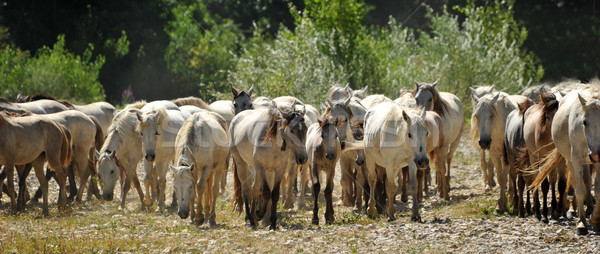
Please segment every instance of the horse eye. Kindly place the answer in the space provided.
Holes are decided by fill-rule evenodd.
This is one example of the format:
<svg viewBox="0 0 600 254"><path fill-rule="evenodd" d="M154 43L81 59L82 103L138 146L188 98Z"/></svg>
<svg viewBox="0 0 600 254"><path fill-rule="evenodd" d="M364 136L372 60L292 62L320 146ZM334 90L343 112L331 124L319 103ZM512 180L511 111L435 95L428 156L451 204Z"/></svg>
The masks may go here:
<svg viewBox="0 0 600 254"><path fill-rule="evenodd" d="M144 133L140 132L140 135L143 136L143 134Z"/></svg>
<svg viewBox="0 0 600 254"><path fill-rule="evenodd" d="M114 172L114 170L110 170L112 171L109 173L113 174Z"/></svg>
<svg viewBox="0 0 600 254"><path fill-rule="evenodd" d="M155 135L161 135L157 132L155 132Z"/></svg>
<svg viewBox="0 0 600 254"><path fill-rule="evenodd" d="M584 127L585 126L587 126L587 121L585 119L583 122Z"/></svg>
<svg viewBox="0 0 600 254"><path fill-rule="evenodd" d="M408 138L412 139L412 134L410 133L408 133Z"/></svg>

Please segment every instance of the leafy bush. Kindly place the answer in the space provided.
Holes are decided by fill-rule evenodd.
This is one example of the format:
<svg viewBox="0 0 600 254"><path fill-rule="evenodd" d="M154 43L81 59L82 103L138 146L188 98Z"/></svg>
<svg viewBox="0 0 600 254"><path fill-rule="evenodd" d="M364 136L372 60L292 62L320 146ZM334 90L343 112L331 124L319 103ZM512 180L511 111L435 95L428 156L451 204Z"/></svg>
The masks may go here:
<svg viewBox="0 0 600 254"><path fill-rule="evenodd" d="M324 100L327 91L331 84L343 84L347 82L348 76L342 65L336 63L327 53L335 50L332 46L333 32L328 33L315 28L315 24L309 19L303 17L294 32L283 28L274 40L270 41L262 37L260 32L256 32L255 37L247 43L241 55L237 60L236 70L230 74L229 79L232 84L237 87L249 88L251 84L255 86L256 94L272 97L287 95L295 96L308 103L316 105Z"/></svg>
<svg viewBox="0 0 600 254"><path fill-rule="evenodd" d="M211 16L202 1L195 1L188 5L182 5L178 4L171 9L174 19L167 26L166 31L171 39L165 54L169 70L176 75L176 82L180 83L189 89L188 93L196 94L200 91L205 92L200 95L205 99L212 100L223 96L219 91L229 91L227 80L228 72L235 67L235 52L241 39L241 32L235 24L229 19L219 19Z"/></svg>
<svg viewBox="0 0 600 254"><path fill-rule="evenodd" d="M47 94L63 99L68 99L78 103L86 103L104 100L104 91L98 80L98 75L105 59L100 55L92 62L92 49L91 45L82 56L74 55L65 49L64 36L60 35L52 48L45 46L37 51L37 55L31 59L27 53L9 46L0 51L0 72L4 78L0 81L1 85L0 96L12 99L19 93L28 94Z"/></svg>

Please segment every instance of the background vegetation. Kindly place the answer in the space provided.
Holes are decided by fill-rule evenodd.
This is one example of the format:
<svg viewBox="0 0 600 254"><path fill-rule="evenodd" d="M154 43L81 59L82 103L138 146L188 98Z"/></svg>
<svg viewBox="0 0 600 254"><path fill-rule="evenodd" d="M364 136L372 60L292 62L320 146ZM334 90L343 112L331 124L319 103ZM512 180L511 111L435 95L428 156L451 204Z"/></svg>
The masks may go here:
<svg viewBox="0 0 600 254"><path fill-rule="evenodd" d="M120 103L124 95L147 100L195 95L210 101L229 97L228 86L248 87L254 84L257 94L274 97L288 93L312 103L320 102L330 85L349 83L354 89L369 85L369 92L396 96L401 88L413 88L414 80L432 82L439 79L440 89L455 93L467 101L469 86L494 84L508 92L519 92L528 85L570 77L586 80L596 75L600 64L600 47L595 47L600 39L599 7L594 0L560 1L478 1L474 0L454 1L440 0L418 1L334 0L258 0L246 1L188 0L114 1L67 1L42 3L0 0L0 96L14 98L16 93L46 93L83 102L101 100L104 95L109 102Z"/></svg>

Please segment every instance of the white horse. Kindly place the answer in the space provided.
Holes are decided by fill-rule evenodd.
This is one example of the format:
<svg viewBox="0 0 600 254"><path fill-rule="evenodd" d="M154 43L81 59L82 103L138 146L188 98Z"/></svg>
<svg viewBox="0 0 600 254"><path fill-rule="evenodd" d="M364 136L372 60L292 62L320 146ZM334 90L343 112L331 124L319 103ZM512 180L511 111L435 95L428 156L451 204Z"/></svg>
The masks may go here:
<svg viewBox="0 0 600 254"><path fill-rule="evenodd" d="M107 137L100 151L96 151L96 155L98 159L96 167L99 176L103 183L102 195L105 200L112 200L114 190L117 180L121 179L121 208L124 208L127 194L132 184L136 189L138 193L142 208L144 205L144 194L139 181L136 171L138 163L142 158L142 147L141 136L136 130L138 124L138 120L137 116L142 113L138 109L132 108L126 108L116 114L108 131Z"/></svg>
<svg viewBox="0 0 600 254"><path fill-rule="evenodd" d="M439 92L436 86L437 82L430 84L426 83L420 84L415 81L416 87L414 93L417 104L429 111L434 111L441 117L443 126L445 131L444 136L445 142L449 143L446 159L446 165L447 175L442 177L442 179L436 179L436 181L444 186L441 190L440 196L444 196L444 199L449 200L450 182L450 172L453 155L457 148L464 129L464 120L462 103L456 95L445 92Z"/></svg>
<svg viewBox="0 0 600 254"><path fill-rule="evenodd" d="M473 110L473 114L471 118L471 129L470 134L474 145L484 150L488 150L495 169L500 186L500 197L498 201L499 211L503 212L508 210L506 194L507 180L509 167L504 167L505 163L503 157L505 146L504 138L505 138L505 126L507 117L511 111L518 109L518 103L514 101L505 93L500 92L493 94L489 94L479 98L472 94L472 99L477 102ZM486 166L485 158L482 155L481 159L482 167ZM527 97L521 96L525 102Z"/></svg>
<svg viewBox="0 0 600 254"><path fill-rule="evenodd" d="M489 190L496 186L496 183L494 179L494 165L491 159L486 159L485 151L487 151L482 149L478 146L476 146L477 150L479 151L484 184L486 190ZM485 95L495 93L496 91L493 86L481 86L476 88L470 88L472 97L471 101L472 103L472 108L475 108L477 102L472 99L475 98L481 98Z"/></svg>
<svg viewBox="0 0 600 254"><path fill-rule="evenodd" d="M575 190L578 220L577 229L577 235L584 235L588 233L586 217L586 212L583 208L585 201L590 212L595 205L591 201L591 191L592 181L589 167L593 164L596 169L600 168L600 87L596 85L579 91L575 90L569 93L560 101L558 110L554 116L551 129L553 143L556 147L544 160L545 162L540 167L540 173L532 185L539 186L552 170L564 159L567 164ZM598 185L600 181L600 175L596 171L595 188L596 205L591 218L591 224L596 230L600 230L600 189Z"/></svg>
<svg viewBox="0 0 600 254"><path fill-rule="evenodd" d="M159 207L159 211L162 212L164 208L166 187L166 175L169 169L167 164L172 160L175 153L175 140L179 130L189 115L178 110L168 110L162 106L154 107L148 107L149 104L142 108L142 114L137 115L139 122L137 130L141 133L142 145L144 156L144 167L146 174L144 181L144 185L146 190L144 202L149 206L157 199ZM150 191L151 185L153 188L152 193L153 198L150 197Z"/></svg>
<svg viewBox="0 0 600 254"><path fill-rule="evenodd" d="M375 191L380 173L376 171L376 166L380 166L384 168L387 176L386 191L388 198L387 212L390 221L395 219L394 212L395 214L394 204L396 189L395 179L402 167L409 165L409 170L411 190L415 186L416 180L417 166L414 160L414 155L408 135L411 118L398 104L391 102L384 102L374 107L368 111L365 117L364 139L363 143L365 152L366 159L365 163L368 173L367 177L370 188L370 198L367 213L370 218L377 218ZM412 220L420 220L420 216L418 210L416 191L413 191L413 197Z"/></svg>
<svg viewBox="0 0 600 254"><path fill-rule="evenodd" d="M193 115L187 119L179 131L176 140L175 166L169 165L174 174L174 188L178 198L179 215L183 220L191 213L191 219L200 225L208 217L211 227L216 226L215 217L216 200L219 192L220 179L226 171L226 159L229 153L229 143L227 132L227 124L224 118L215 112L203 111ZM206 197L211 201L203 206L202 197ZM203 213L203 208L208 212L206 218ZM197 199L197 208L194 207L194 199Z"/></svg>
<svg viewBox="0 0 600 254"><path fill-rule="evenodd" d="M296 164L301 165L307 161L307 155L305 147L306 127L302 111L298 111L293 107L274 107L268 109L248 110L239 113L233 120L229 129L230 141L230 151L235 163L234 178L234 202L240 212L243 204L246 211L246 217L252 227L257 227L257 220L263 217L267 209L268 202L272 201L270 220L270 229L276 229L277 215L276 211L279 194L280 183L288 166L288 158L293 157ZM262 197L258 197L258 193L262 193Z"/></svg>

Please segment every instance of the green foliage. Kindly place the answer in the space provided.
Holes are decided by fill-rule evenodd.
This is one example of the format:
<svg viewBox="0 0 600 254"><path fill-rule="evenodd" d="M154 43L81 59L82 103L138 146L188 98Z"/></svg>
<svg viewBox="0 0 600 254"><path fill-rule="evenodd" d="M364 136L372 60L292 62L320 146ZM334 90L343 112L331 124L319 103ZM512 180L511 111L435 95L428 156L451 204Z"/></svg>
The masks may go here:
<svg viewBox="0 0 600 254"><path fill-rule="evenodd" d="M469 102L469 86L494 84L500 89L513 93L519 92L525 85L538 82L543 74L543 69L533 61L532 55L520 49L527 35L526 30L518 26L512 15L512 2L495 2L491 5L477 7L471 1L463 8L457 8L467 16L461 24L458 17L444 10L439 16L429 8L430 32L412 31L392 19L386 28L366 28L363 24L345 19L349 16L361 19L366 12L361 1L314 1L307 2L305 14L296 14L297 26L294 33L284 28L273 41L264 38L257 32L238 59L236 70L228 77L235 86L247 87L253 84L258 86L259 94L273 97L289 94L300 98L310 103L322 102L330 85L349 82L356 88L369 85L369 93L382 93L390 97L398 96L400 88L414 88L414 80L432 82L439 80L439 90L451 92L459 96L463 102ZM463 103L468 116L470 103Z"/></svg>
<svg viewBox="0 0 600 254"><path fill-rule="evenodd" d="M94 48L90 46L82 56L74 55L65 49L65 43L64 36L60 35L52 48L45 46L38 51L36 56L32 58L25 52L9 47L4 48L0 53L0 72L3 78L0 83L0 96L12 99L19 93L28 94L48 94L58 98L71 100L78 103L86 103L103 100L104 96L102 87L98 80L99 71L104 63L104 57L98 56L93 62L91 53Z"/></svg>
<svg viewBox="0 0 600 254"><path fill-rule="evenodd" d="M331 49L333 38L332 34L321 31L315 28L315 24L309 19L303 18L297 26L294 33L284 28L274 41L270 41L261 36L259 31L255 32L255 37L247 44L237 62L236 70L230 74L229 78L233 86L247 88L254 84L257 95L276 97L286 95L296 96L306 102L316 105L323 100L331 84L342 84L347 82L347 75L342 65L336 64L322 49L327 48Z"/></svg>
<svg viewBox="0 0 600 254"><path fill-rule="evenodd" d="M105 45L106 48L111 49L110 51L114 52L114 55L118 58L119 58L123 57L129 53L129 50L130 42L128 41L126 32L122 29L122 35L118 39L112 38L106 40Z"/></svg>
<svg viewBox="0 0 600 254"><path fill-rule="evenodd" d="M228 91L227 73L234 68L235 60L234 53L237 49L241 33L235 24L230 20L226 19L218 21L210 15L202 1L195 1L188 6L184 5L177 5L173 7L172 12L174 20L168 23L166 30L170 40L165 56L170 71L176 75L177 81L187 87L193 93L204 92L200 95L206 99L212 100L221 96L218 91Z"/></svg>

